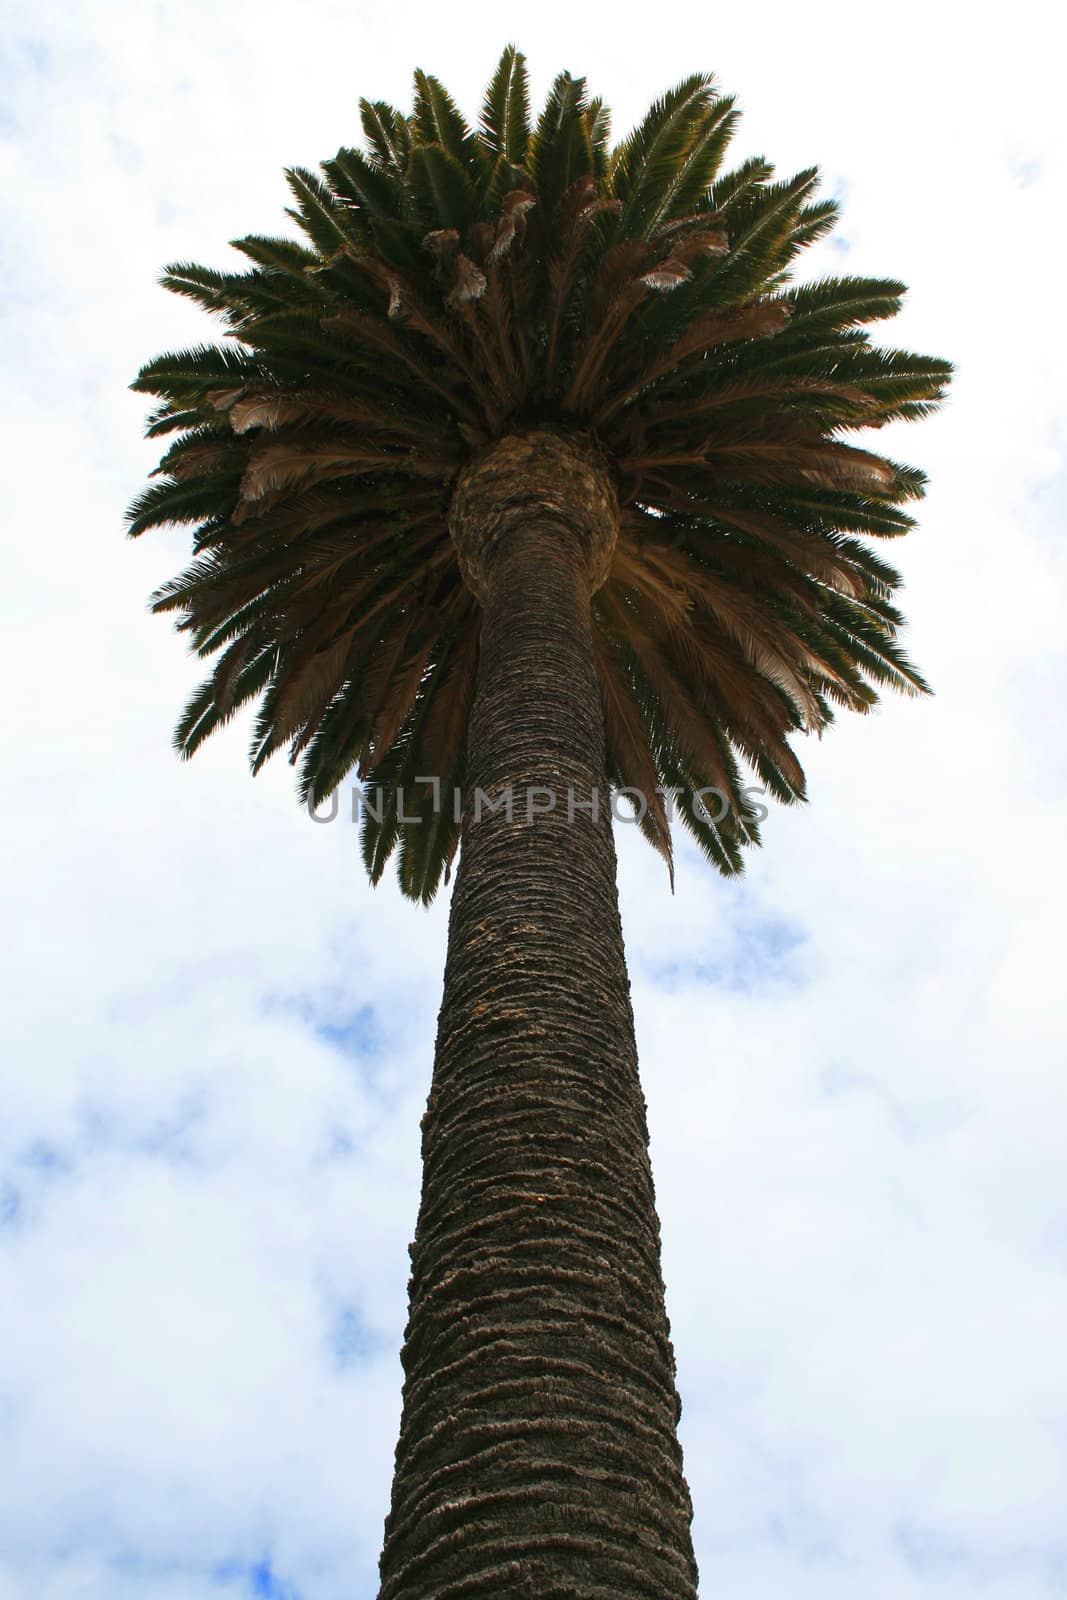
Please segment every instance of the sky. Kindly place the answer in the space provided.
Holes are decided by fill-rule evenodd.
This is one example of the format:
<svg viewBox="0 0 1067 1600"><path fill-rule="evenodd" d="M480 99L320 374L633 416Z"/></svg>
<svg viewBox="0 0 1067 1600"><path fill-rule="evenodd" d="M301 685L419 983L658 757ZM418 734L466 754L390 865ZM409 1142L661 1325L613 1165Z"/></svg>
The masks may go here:
<svg viewBox="0 0 1067 1600"><path fill-rule="evenodd" d="M418 1126L429 1078L447 905L421 910L365 883L352 824L311 825L284 764L249 782L243 725L180 766L169 733L198 669L145 599L184 559L182 532L124 541L121 513L156 460L128 381L151 354L211 336L208 321L155 283L170 260L228 261L227 239L282 225L284 164L311 164L358 138L358 96L407 102L413 67L437 73L472 116L504 43L526 50L538 100L565 65L613 105L620 137L655 95L693 69L711 69L745 109L737 154L766 153L784 173L818 162L844 218L809 270L901 276L912 288L892 340L954 359L960 371L944 413L885 442L931 475L919 531L892 553L907 576L908 647L938 692L841 723L803 749L812 802L772 813L743 882L726 884L683 845L676 894L634 828L619 826L621 898L650 1121L703 1593L741 1600L1048 1600L1067 1591L1067 1105L1063 993L1065 504L1062 71L1034 4L970 13L905 0L885 14L843 4L613 8L332 4L4 0L0 72L0 163L4 184L0 369L5 554L1 636L4 720L0 1132L0 1600L371 1600L398 1418L407 1254L418 1198Z"/></svg>

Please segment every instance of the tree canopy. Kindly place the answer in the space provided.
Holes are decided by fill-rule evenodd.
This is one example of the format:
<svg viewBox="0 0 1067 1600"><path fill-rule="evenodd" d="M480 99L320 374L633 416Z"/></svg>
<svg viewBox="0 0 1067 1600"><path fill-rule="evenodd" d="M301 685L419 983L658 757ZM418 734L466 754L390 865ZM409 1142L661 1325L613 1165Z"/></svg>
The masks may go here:
<svg viewBox="0 0 1067 1600"><path fill-rule="evenodd" d="M593 597L594 640L605 713L610 781L646 795L645 835L671 861L670 820L658 788L678 792L678 815L719 870L735 874L760 833L746 772L785 804L805 796L793 734L823 729L839 706L865 712L885 685L914 694L926 687L898 644L897 573L870 543L906 533L923 475L852 442L858 432L924 414L943 397L950 363L872 344L866 328L899 310L904 284L850 276L795 285L790 276L802 251L835 224L835 202L818 198L815 168L781 180L760 156L725 167L739 112L708 75L694 74L655 102L637 128L613 147L608 108L565 72L533 120L523 55L508 47L488 88L477 127L469 127L441 82L417 71L410 115L379 101L360 101L363 144L287 176L301 238L252 236L232 241L249 265L237 272L177 262L162 282L222 319L225 340L165 355L145 365L132 387L160 398L147 432L172 439L151 484L130 508L130 533L176 522L193 526L193 562L153 597L154 610L174 613L199 656L218 658L177 725L176 748L186 757L248 702L258 702L250 753L254 772L281 749L299 769L301 798L319 804L352 772L367 786L362 852L375 882L395 849L404 892L431 900L458 846L459 820L419 776L462 789L481 611L460 576L447 522L453 484L470 456L503 434L545 425L587 436L611 466L621 514L610 576ZM728 797L719 821L691 801L709 786Z"/></svg>

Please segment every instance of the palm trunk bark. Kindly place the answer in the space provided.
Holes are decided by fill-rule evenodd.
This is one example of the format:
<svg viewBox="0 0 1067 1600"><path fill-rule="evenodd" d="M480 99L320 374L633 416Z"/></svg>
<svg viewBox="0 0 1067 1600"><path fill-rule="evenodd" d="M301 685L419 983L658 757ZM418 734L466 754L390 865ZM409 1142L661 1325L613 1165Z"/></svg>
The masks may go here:
<svg viewBox="0 0 1067 1600"><path fill-rule="evenodd" d="M590 595L611 553L595 524L609 493L587 457L552 435L501 444L466 502L457 537L461 564L484 604L479 675L470 728L462 849L454 892L433 1082L423 1126L424 1187L412 1258L403 1413L378 1600L454 1600L481 1596L580 1597L585 1600L690 1600L696 1593L690 1505L676 1432L679 1409L660 1265L659 1236L616 891L616 864L605 774L603 718L591 640Z"/></svg>

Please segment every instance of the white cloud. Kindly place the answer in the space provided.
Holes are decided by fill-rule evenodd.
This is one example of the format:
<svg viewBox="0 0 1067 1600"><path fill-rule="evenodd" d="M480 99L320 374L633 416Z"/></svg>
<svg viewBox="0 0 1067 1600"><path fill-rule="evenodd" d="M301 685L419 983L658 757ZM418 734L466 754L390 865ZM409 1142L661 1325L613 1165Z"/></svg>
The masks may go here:
<svg viewBox="0 0 1067 1600"><path fill-rule="evenodd" d="M61 19L18 0L9 7L0 156L8 193L4 318L6 807L5 1112L0 1128L0 1415L6 1487L0 1519L0 1600L200 1600L210 1594L370 1600L397 1418L407 1241L416 1209L418 1136L440 982L445 906L425 914L365 885L351 826L312 827L295 809L287 770L247 782L239 732L179 769L167 741L195 671L143 600L180 560L180 534L122 544L121 509L153 462L127 380L154 350L207 336L203 319L153 286L171 258L224 259L225 239L279 225L284 163L312 163L355 134L359 94L405 99L414 64L439 73L471 109L507 36L530 53L539 95L560 65L587 71L626 127L655 92L707 64L746 106L742 149L764 148L786 171L819 160L843 202L845 253L822 247L824 269L899 274L914 287L892 338L953 357L961 371L946 413L888 444L932 473L920 532L901 549L913 650L939 695L844 724L807 752L813 805L773 816L744 886L724 885L687 856L675 898L632 829L620 829L624 910L650 1111L702 1569L708 1593L956 1600L982 1587L996 1600L1041 1600L1063 1588L1067 1294L1062 1002L1064 438L1057 412L1064 356L1054 285L1064 161L1055 52L1035 47L1037 7L963 29L952 13L908 3L877 23L840 4L717 13L676 5L663 29L569 9L365 10L314 0L306 6L65 7Z"/></svg>

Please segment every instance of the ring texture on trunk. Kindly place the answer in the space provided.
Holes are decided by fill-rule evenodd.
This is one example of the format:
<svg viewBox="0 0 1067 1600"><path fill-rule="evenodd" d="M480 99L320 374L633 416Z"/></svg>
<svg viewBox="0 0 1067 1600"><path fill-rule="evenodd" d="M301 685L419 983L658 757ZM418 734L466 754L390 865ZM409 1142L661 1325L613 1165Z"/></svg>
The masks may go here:
<svg viewBox="0 0 1067 1600"><path fill-rule="evenodd" d="M501 547L518 526L533 519L563 528L584 566L590 594L600 588L608 576L618 535L619 513L616 492L605 461L589 439L542 428L504 436L476 456L461 472L452 496L449 525L464 581L481 602L486 594L488 572Z"/></svg>

